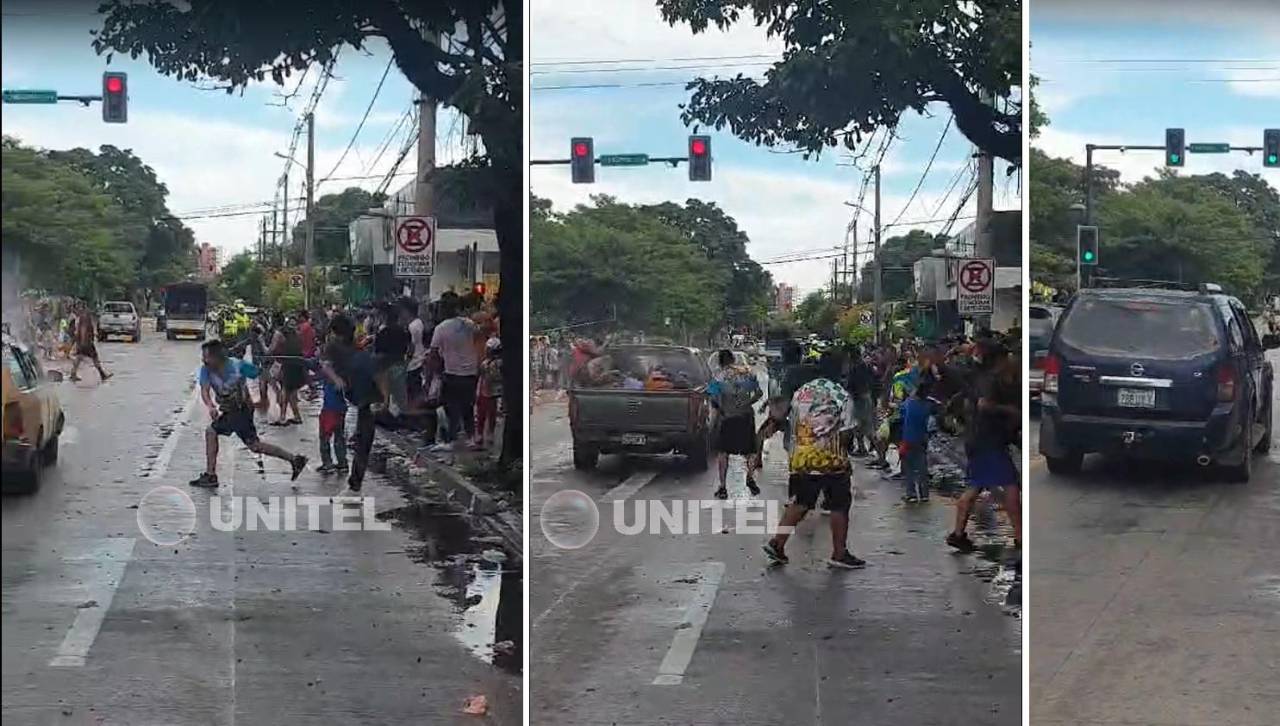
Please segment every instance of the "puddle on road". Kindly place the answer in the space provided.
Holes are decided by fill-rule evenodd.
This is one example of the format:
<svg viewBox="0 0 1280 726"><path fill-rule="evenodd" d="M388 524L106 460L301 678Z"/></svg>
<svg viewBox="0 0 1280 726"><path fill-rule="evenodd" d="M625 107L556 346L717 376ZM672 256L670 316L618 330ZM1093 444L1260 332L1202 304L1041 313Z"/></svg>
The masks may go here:
<svg viewBox="0 0 1280 726"><path fill-rule="evenodd" d="M980 499L974 515L976 525L970 534L977 548L973 555L977 558L972 566L962 573L974 575L990 586L985 599L988 603L1001 607L1006 615L1021 618L1022 606L1021 554L1013 545L1013 528L996 517L996 507L988 500Z"/></svg>
<svg viewBox="0 0 1280 726"><path fill-rule="evenodd" d="M458 606L460 615L453 632L454 637L478 658L514 675L522 672L523 610L523 579L521 566L504 549L500 541L478 537L472 526L471 517L432 503L415 503L379 515L379 519L388 520L410 533L419 543L405 550L411 560L434 568L438 571L437 590Z"/></svg>

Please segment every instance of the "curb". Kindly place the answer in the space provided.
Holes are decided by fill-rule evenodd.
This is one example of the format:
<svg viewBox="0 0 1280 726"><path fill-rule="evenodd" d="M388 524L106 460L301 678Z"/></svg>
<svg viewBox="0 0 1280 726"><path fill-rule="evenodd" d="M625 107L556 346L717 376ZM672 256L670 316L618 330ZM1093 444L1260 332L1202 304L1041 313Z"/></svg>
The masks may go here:
<svg viewBox="0 0 1280 726"><path fill-rule="evenodd" d="M384 436L384 440L391 449L408 461L410 465L426 471L431 477L433 486L424 486L412 468L398 478L411 486L418 496L431 498L451 505L476 517L477 521L487 534L501 538L518 559L523 560L523 537L518 522L523 519L520 513L502 509L497 498L473 484L454 467L433 459L414 446L410 454L404 437L388 432Z"/></svg>

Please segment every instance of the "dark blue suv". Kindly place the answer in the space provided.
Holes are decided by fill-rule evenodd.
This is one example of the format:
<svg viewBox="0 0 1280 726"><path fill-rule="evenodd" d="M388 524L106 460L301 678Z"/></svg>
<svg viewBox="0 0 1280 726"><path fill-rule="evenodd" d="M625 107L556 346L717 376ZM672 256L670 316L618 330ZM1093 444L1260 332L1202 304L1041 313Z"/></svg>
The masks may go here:
<svg viewBox="0 0 1280 726"><path fill-rule="evenodd" d="M1143 459L1195 461L1201 466L1217 465L1232 481L1246 481L1251 477L1253 454L1268 452L1272 438L1274 371L1264 352L1280 344L1274 335L1261 339L1243 305L1214 285L1202 285L1199 289L1099 288L1082 290L1071 301L1056 326L1044 364L1040 448L1052 473L1078 473L1085 453L1105 453Z"/></svg>

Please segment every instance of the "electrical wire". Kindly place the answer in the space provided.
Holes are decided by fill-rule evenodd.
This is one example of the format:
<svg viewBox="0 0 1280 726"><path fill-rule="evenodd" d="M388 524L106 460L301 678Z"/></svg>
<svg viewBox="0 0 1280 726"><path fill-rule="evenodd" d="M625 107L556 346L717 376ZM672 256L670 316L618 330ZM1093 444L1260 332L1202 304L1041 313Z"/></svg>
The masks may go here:
<svg viewBox="0 0 1280 726"><path fill-rule="evenodd" d="M954 113L949 117L947 122L935 148L918 182L908 200L904 205L897 216L892 223L886 226L896 226L902 217L914 201L928 175L954 120Z"/></svg>
<svg viewBox="0 0 1280 726"><path fill-rule="evenodd" d="M394 57L389 60L377 85L374 93L363 115L346 147L330 172L320 179L317 185L322 184L330 179L350 152L365 124L377 100L394 61Z"/></svg>

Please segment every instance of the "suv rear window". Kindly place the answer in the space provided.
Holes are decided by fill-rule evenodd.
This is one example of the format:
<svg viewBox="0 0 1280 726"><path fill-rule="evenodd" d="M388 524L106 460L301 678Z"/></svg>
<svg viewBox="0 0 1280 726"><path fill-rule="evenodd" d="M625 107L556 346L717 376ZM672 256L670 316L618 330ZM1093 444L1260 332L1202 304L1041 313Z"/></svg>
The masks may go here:
<svg viewBox="0 0 1280 726"><path fill-rule="evenodd" d="M1124 300L1085 299L1077 302L1059 325L1059 338L1063 344L1088 353L1107 356L1125 356L1138 355L1148 358L1179 359L1211 353L1220 348L1220 328L1211 305L1186 301Z"/></svg>
<svg viewBox="0 0 1280 726"><path fill-rule="evenodd" d="M133 313L133 308L130 303L106 303L104 306L104 311L108 313Z"/></svg>
<svg viewBox="0 0 1280 726"><path fill-rule="evenodd" d="M1035 306L1031 306L1029 309L1029 318L1033 320L1050 320L1052 317L1052 312L1047 308Z"/></svg>

